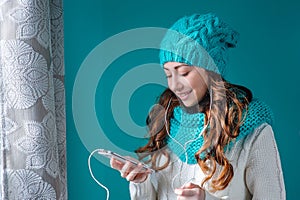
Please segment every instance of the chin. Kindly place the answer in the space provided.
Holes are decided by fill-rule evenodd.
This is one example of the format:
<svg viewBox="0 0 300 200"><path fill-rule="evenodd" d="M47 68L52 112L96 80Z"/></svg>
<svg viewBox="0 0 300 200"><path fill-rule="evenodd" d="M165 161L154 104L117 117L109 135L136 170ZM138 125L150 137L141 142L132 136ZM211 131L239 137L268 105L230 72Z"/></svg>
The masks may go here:
<svg viewBox="0 0 300 200"><path fill-rule="evenodd" d="M183 102L182 100L182 104L186 107L188 108L189 107L194 107L198 105L198 102L197 101L193 102L195 101L187 101Z"/></svg>
<svg viewBox="0 0 300 200"><path fill-rule="evenodd" d="M187 112L190 113L194 113L199 112L199 105L198 103L186 102L187 103L182 102L182 105Z"/></svg>

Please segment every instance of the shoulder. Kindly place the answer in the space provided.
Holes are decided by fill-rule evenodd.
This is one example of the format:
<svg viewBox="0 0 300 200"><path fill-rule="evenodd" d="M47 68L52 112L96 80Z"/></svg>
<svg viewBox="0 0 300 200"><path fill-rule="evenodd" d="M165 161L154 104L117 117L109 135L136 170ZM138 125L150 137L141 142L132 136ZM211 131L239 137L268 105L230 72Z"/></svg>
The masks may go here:
<svg viewBox="0 0 300 200"><path fill-rule="evenodd" d="M252 146L253 144L254 143L261 138L268 136L270 136L270 140L272 138L274 138L274 134L273 129L271 125L267 123L266 123L261 124L261 125L254 129L254 131L245 138L244 145L248 146Z"/></svg>
<svg viewBox="0 0 300 200"><path fill-rule="evenodd" d="M258 141L262 140L262 138L269 137L270 139L274 138L274 135L273 130L271 125L267 123L263 123L257 127L250 133L246 135L238 141L234 143L233 148L230 149L230 151L228 151L228 157L235 157L235 156L231 154L238 154L239 151L243 151L241 152L244 153L248 154L250 150L251 149L252 149L254 144ZM245 157L247 157L247 155L242 156Z"/></svg>
<svg viewBox="0 0 300 200"><path fill-rule="evenodd" d="M241 158L245 163L247 159L249 155L249 154L257 143L261 143L266 142L264 143L270 142L266 140L274 140L274 135L273 130L271 125L267 123L262 123L262 124L255 128L253 131L246 135L242 138L234 143L232 147L226 152L226 156L232 161L235 160L239 160L240 163L242 163ZM265 140L264 142L264 138L268 138Z"/></svg>
<svg viewBox="0 0 300 200"><path fill-rule="evenodd" d="M264 159L267 160L263 154L266 152L271 155L273 151L274 154L278 154L278 152L275 135L272 126L266 123L263 123L258 127L242 141L241 148L244 154L245 158L247 158L248 162L250 162L258 158Z"/></svg>
<svg viewBox="0 0 300 200"><path fill-rule="evenodd" d="M242 139L236 142L230 150L226 152L226 157L230 160L232 165L236 168L239 166L239 169L244 169L249 161L249 160L253 160L249 157L252 157L251 154L255 154L261 151L260 149L272 147L274 145L269 145L275 143L275 139L273 131L272 126L267 123L264 123L254 129L254 131L247 135Z"/></svg>

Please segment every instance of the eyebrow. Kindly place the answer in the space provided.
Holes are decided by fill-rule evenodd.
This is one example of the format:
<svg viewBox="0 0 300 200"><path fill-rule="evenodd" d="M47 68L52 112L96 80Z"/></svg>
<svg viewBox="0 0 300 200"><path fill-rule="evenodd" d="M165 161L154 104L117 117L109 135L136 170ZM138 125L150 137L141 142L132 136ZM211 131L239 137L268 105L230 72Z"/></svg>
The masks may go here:
<svg viewBox="0 0 300 200"><path fill-rule="evenodd" d="M175 71L176 70L181 67L188 66L190 65L185 64L181 64L174 67ZM163 69L168 70L170 69L165 68L164 66Z"/></svg>

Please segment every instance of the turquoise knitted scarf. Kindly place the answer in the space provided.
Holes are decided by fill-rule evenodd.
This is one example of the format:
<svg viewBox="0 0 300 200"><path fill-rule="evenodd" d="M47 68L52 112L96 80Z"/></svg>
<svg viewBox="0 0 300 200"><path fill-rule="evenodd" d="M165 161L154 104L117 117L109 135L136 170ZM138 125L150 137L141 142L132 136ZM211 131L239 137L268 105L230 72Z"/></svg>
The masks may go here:
<svg viewBox="0 0 300 200"><path fill-rule="evenodd" d="M167 143L172 152L176 154L181 160L181 161L186 162L186 156L187 158L187 164L196 164L197 162L194 155L202 146L204 142L204 139L202 135L199 135L204 127L205 113L200 113L190 114L186 112L179 106L174 108L173 116L170 121L170 136L172 136L167 138ZM271 109L263 102L257 99L253 99L248 106L248 110L246 118L244 122L240 128L240 133L236 139L228 144L225 149L229 149L235 144L233 143L245 138L249 134L253 132L257 127L266 122L271 125L273 121L273 115ZM205 154L201 154L199 158L203 159L205 158ZM183 148L185 146L186 154Z"/></svg>

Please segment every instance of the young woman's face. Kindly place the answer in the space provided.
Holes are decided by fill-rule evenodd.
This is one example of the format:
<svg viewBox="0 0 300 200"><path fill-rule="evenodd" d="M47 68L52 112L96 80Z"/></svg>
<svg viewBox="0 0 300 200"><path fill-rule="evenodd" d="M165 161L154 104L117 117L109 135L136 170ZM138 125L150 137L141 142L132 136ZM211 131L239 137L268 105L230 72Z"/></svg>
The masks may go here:
<svg viewBox="0 0 300 200"><path fill-rule="evenodd" d="M186 107L191 107L197 104L203 99L206 94L207 90L207 75L206 71L202 68L197 67L189 66L187 64L175 62L168 62L164 64L164 69L168 82L169 89L181 100Z"/></svg>

